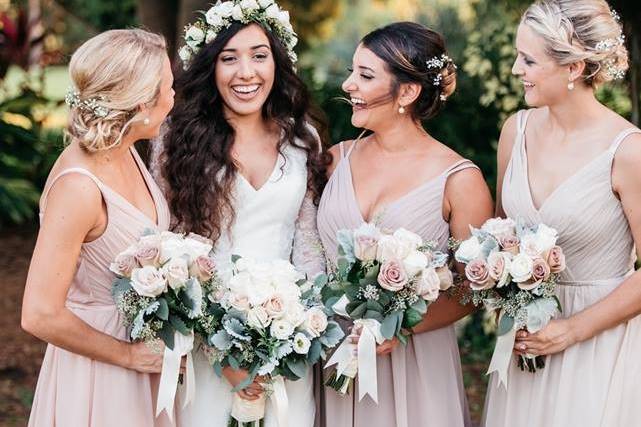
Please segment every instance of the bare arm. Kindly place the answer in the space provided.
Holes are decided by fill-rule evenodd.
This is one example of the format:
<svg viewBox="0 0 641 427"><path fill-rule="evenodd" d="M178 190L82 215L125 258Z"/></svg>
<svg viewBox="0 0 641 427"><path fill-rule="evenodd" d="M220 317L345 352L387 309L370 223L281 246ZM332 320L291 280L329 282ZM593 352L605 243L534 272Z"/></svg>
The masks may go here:
<svg viewBox="0 0 641 427"><path fill-rule="evenodd" d="M566 319L553 320L542 330L534 334L523 334L518 338L517 349L522 350L518 345L525 345L528 352L534 354L555 354L578 342L582 342L631 319L641 314L641 271L637 271L629 277L618 287L602 300L580 312ZM627 219L631 229L637 249L641 248L641 174L637 168L641 161L641 136L633 135L628 138L620 148L616 156L612 177L614 189L619 196Z"/></svg>
<svg viewBox="0 0 641 427"><path fill-rule="evenodd" d="M82 243L90 236L97 237L104 231L106 219L100 191L88 177L71 174L60 178L53 186L48 196L48 202L30 266L22 306L22 327L28 332L49 343L72 352L100 361L145 372L160 371L161 356L154 356L141 345L132 345L95 330L65 307L65 300L74 275Z"/></svg>
<svg viewBox="0 0 641 427"><path fill-rule="evenodd" d="M458 240L466 239L470 233L469 226L480 227L486 220L492 216L493 204L490 192L480 171L476 169L466 169L452 175L448 180L445 191L445 199L446 209L449 208L449 215L450 233L452 237ZM462 318L475 310L473 305L462 306L457 300L443 293L437 301L429 306L428 312L423 321L413 328L414 333L426 332L444 327ZM457 270L463 275L464 266L457 263Z"/></svg>

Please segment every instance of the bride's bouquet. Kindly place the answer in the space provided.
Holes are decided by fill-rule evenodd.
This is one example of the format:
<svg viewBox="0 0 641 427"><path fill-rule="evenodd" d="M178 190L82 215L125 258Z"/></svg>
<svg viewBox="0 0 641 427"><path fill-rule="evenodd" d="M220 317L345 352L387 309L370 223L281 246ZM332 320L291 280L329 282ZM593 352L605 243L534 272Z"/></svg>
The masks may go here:
<svg viewBox="0 0 641 427"><path fill-rule="evenodd" d="M222 369L228 366L234 369L244 369L249 373L248 378L234 388L234 392L249 386L258 377L271 395L280 427L287 425L287 398L283 379L297 380L307 375L307 368L325 357L326 350L337 345L344 335L339 325L329 319L320 299L320 290L324 284L322 276L312 284L287 261L257 262L250 259L233 256L233 274L229 280L219 286L208 290L205 327L200 331L206 344L204 349L218 375L222 377ZM260 426L265 413L266 393L262 393L260 399L253 401L244 400L234 393L229 426Z"/></svg>
<svg viewBox="0 0 641 427"><path fill-rule="evenodd" d="M447 265L447 254L436 250L433 243L425 242L416 234L401 228L390 234L382 231L372 224L364 223L356 230L340 230L337 235L338 245L337 270L324 293L326 304L338 315L354 321L354 328L360 329L360 337L357 345L345 339L329 360L326 366L337 365L336 370L325 383L342 394L346 393L352 380L358 375L359 387L359 401L368 393L377 403L376 345L396 337L405 345L408 339L408 330L420 323L430 303L437 299L440 291L445 290L452 285L452 275Z"/></svg>
<svg viewBox="0 0 641 427"><path fill-rule="evenodd" d="M112 287L112 294L119 312L123 315L131 339L137 341L154 342L160 338L165 344L165 348L157 408L157 416L164 408L171 418L182 356L187 356L187 377L185 406L193 397L194 376L191 355L195 330L203 314L203 286L212 287L218 280L211 255L212 243L201 236L193 234L186 236L166 231L162 232L147 231L138 241L119 254L110 266L110 270L118 276Z"/></svg>
<svg viewBox="0 0 641 427"><path fill-rule="evenodd" d="M472 292L463 299L464 303L472 302L476 305L482 304L489 310L499 312L497 336L497 342L488 373L498 370L500 383L507 385L507 374L517 331L523 329L533 333L542 329L561 308L555 293L559 273L565 269L565 258L562 250L556 243L558 235L556 230L543 224L530 227L510 219L493 218L489 220L479 229L471 228L472 237L462 242L455 253L455 259L465 265L465 274ZM519 367L533 372L544 367L544 358L527 355L518 358Z"/></svg>

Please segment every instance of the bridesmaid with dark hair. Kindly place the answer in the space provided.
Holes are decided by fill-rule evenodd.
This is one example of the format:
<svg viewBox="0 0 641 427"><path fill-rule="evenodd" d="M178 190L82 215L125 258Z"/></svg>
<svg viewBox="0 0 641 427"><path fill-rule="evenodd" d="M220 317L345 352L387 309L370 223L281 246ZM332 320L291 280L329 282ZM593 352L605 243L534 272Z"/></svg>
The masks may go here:
<svg viewBox="0 0 641 427"><path fill-rule="evenodd" d="M352 125L372 131L366 138L343 142L332 148L333 161L328 182L321 199L318 216L318 228L330 263L335 264L337 256L336 232L341 229L358 227L363 221L375 222L380 227L393 230L402 227L418 234L425 240L438 242L439 249L446 250L448 238L464 239L469 235L469 224L478 226L491 216L493 208L492 199L480 170L473 164L427 133L420 122L434 117L455 89L456 67L448 56L442 36L418 23L401 22L377 29L364 37L354 53L352 72L342 86L353 104ZM470 312L471 308L462 306L454 299L443 296L432 305L423 321L415 327L407 345L402 347L396 339L384 342L377 348L378 405L368 397L358 402L356 389L346 396L340 396L329 388L325 388L324 424L333 427L418 427L433 426L462 427L470 424L461 371L460 360L453 323Z"/></svg>

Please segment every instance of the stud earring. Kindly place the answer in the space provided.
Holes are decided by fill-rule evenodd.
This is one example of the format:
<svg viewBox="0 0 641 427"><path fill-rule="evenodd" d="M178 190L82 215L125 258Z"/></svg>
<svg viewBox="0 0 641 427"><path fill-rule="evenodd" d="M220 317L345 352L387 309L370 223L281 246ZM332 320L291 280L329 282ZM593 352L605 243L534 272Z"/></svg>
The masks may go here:
<svg viewBox="0 0 641 427"><path fill-rule="evenodd" d="M146 126L150 124L150 122L149 118L145 118L143 121L143 124Z"/></svg>
<svg viewBox="0 0 641 427"><path fill-rule="evenodd" d="M404 114L405 112L405 108L402 106L400 106L398 110L399 114Z"/></svg>
<svg viewBox="0 0 641 427"><path fill-rule="evenodd" d="M575 86L573 81L570 81L567 86L568 90L570 91L574 90Z"/></svg>

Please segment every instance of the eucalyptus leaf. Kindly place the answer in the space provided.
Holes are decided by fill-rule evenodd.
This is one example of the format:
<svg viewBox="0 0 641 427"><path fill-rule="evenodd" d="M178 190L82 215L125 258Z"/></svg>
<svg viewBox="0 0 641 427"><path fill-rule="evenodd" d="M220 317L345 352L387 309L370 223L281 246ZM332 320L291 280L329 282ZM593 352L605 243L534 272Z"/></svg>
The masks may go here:
<svg viewBox="0 0 641 427"><path fill-rule="evenodd" d="M164 298L160 298L156 301L159 303L159 307L156 311L156 316L160 319L166 321L168 320L169 312L169 310L167 302Z"/></svg>
<svg viewBox="0 0 641 427"><path fill-rule="evenodd" d="M353 310L349 311L348 309L348 313L352 319L360 319L365 313L367 309L367 304L366 302L362 302L356 307ZM351 302L348 306L352 304Z"/></svg>
<svg viewBox="0 0 641 427"><path fill-rule="evenodd" d="M500 318L497 330L497 336L501 336L509 332L513 327L515 322L514 318L508 315L504 315Z"/></svg>
<svg viewBox="0 0 641 427"><path fill-rule="evenodd" d="M387 315L381 323L381 333L384 338L388 339L392 339L396 333L397 325L398 321L399 321L398 317L395 312L394 312Z"/></svg>
<svg viewBox="0 0 641 427"><path fill-rule="evenodd" d="M307 372L307 366L304 360L288 358L285 361L286 365L291 371L294 374L299 378L303 378Z"/></svg>
<svg viewBox="0 0 641 427"><path fill-rule="evenodd" d="M422 321L423 317L422 314L412 308L405 309L405 312L403 318L403 322L402 326L406 328L411 328L415 326Z"/></svg>
<svg viewBox="0 0 641 427"><path fill-rule="evenodd" d="M426 314L427 310L428 307L426 302L423 298L419 298L411 307L414 311L415 310L421 314Z"/></svg>
<svg viewBox="0 0 641 427"><path fill-rule="evenodd" d="M189 335L191 332L191 330L180 317L172 314L170 314L169 317L169 321L174 328L179 332L184 335Z"/></svg>
<svg viewBox="0 0 641 427"><path fill-rule="evenodd" d="M381 322L385 319L381 312L373 310L367 310L363 316L363 318L368 319L373 319L378 321Z"/></svg>
<svg viewBox="0 0 641 427"><path fill-rule="evenodd" d="M174 338L175 330L173 326L169 323L165 321L162 328L158 331L158 335L169 349L172 350L174 349Z"/></svg>

